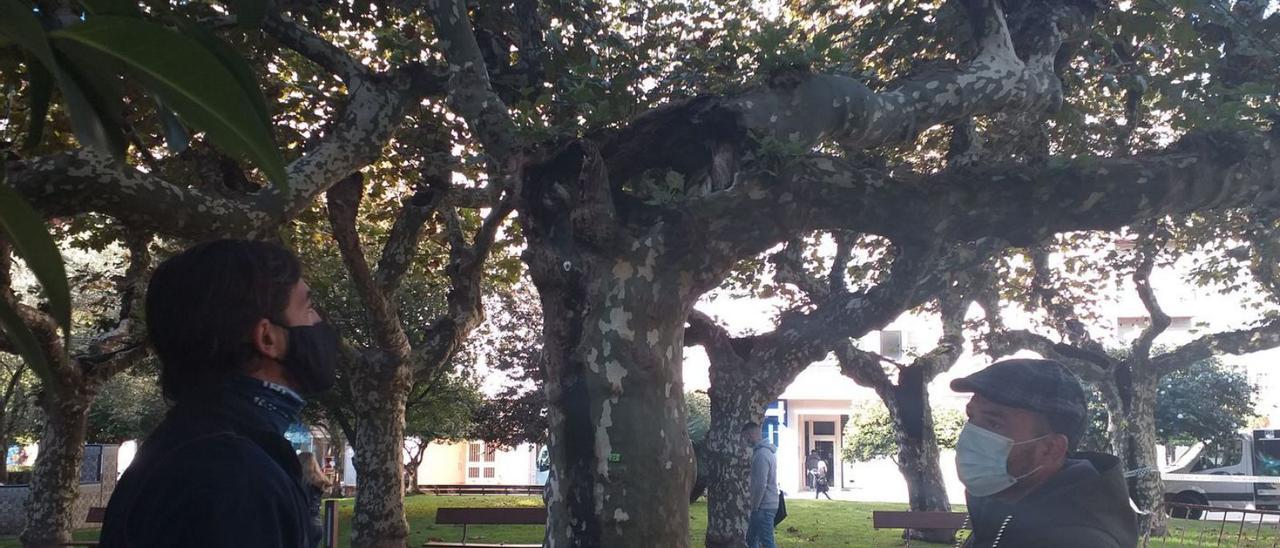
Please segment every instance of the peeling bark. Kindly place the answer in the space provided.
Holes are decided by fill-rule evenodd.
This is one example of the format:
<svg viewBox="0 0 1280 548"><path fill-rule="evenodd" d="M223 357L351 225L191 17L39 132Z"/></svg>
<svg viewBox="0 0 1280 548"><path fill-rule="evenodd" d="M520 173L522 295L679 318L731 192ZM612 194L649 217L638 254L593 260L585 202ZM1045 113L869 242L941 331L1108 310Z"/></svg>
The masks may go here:
<svg viewBox="0 0 1280 548"><path fill-rule="evenodd" d="M531 236L526 256L541 297L545 317L543 363L546 371L551 469L546 499L549 512L545 545L552 547L585 546L688 546L688 494L693 481L693 455L687 432L681 373L683 324L674 318L683 318L689 304L689 288L657 259L664 242L652 238L615 257L560 252L540 236Z"/></svg>
<svg viewBox="0 0 1280 548"><path fill-rule="evenodd" d="M80 470L87 427L87 417L93 393L81 390L73 392L46 390L38 402L45 415L39 446L40 452L33 470L30 486L30 494L25 509L27 523L19 538L25 548L50 548L70 540L71 530L74 519L72 512L79 490Z"/></svg>
<svg viewBox="0 0 1280 548"><path fill-rule="evenodd" d="M372 372L352 380L353 407L356 413L356 436L351 440L354 450L354 464L359 482L353 516L351 541L353 546L380 548L403 548L406 544L409 530L403 507L404 481L403 449L405 401L407 392L412 382L406 368L382 373L385 377Z"/></svg>

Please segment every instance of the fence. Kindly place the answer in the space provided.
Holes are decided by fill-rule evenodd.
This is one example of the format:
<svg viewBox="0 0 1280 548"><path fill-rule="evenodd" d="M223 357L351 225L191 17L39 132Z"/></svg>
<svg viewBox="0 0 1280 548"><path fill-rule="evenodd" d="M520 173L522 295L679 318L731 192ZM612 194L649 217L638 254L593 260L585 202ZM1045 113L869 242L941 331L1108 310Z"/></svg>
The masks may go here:
<svg viewBox="0 0 1280 548"><path fill-rule="evenodd" d="M1234 548L1280 547L1280 511L1241 509L1166 502L1162 510L1170 514L1166 534L1162 536L1151 535L1149 530L1143 537L1143 547L1150 548L1178 547L1191 546L1197 547Z"/></svg>

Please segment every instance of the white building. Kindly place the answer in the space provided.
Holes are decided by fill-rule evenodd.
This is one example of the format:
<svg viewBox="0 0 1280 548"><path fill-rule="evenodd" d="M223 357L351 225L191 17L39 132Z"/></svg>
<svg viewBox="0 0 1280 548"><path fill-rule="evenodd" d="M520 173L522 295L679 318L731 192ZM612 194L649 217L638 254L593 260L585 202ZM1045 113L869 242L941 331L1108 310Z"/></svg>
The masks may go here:
<svg viewBox="0 0 1280 548"><path fill-rule="evenodd" d="M545 483L546 473L539 470L537 464L540 447L532 444L523 444L509 448L496 448L479 441L449 443L434 443L428 445L418 469L418 484L423 485L541 485ZM342 480L344 487L354 487L358 483L353 461L355 451L348 445L345 451ZM405 462L410 462L407 451L404 456Z"/></svg>

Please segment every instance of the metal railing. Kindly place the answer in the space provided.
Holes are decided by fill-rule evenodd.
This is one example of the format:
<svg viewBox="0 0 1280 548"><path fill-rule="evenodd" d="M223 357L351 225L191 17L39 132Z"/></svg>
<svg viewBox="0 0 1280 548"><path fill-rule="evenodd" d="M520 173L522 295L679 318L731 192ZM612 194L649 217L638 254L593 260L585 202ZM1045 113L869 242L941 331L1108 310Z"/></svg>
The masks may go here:
<svg viewBox="0 0 1280 548"><path fill-rule="evenodd" d="M1142 545L1146 548L1183 547L1181 546L1234 548L1280 547L1280 511L1243 509L1166 502L1161 510L1169 515L1167 529L1162 536L1148 530L1143 532Z"/></svg>

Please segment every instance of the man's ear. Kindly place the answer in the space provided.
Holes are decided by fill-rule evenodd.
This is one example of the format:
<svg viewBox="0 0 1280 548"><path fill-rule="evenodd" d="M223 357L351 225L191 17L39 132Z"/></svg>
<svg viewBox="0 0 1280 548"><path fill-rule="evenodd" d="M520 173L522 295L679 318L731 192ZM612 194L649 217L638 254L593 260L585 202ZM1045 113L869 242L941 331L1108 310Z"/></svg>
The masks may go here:
<svg viewBox="0 0 1280 548"><path fill-rule="evenodd" d="M280 329L265 318L260 320L254 325L251 335L251 343L258 354L278 360L282 360L285 355L285 341Z"/></svg>
<svg viewBox="0 0 1280 548"><path fill-rule="evenodd" d="M1046 446L1049 458L1056 460L1065 459L1069 452L1069 441L1066 435L1054 433L1046 441L1050 442Z"/></svg>

